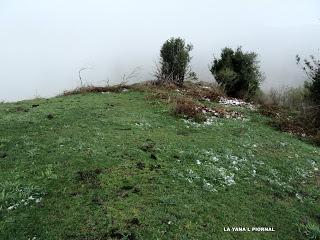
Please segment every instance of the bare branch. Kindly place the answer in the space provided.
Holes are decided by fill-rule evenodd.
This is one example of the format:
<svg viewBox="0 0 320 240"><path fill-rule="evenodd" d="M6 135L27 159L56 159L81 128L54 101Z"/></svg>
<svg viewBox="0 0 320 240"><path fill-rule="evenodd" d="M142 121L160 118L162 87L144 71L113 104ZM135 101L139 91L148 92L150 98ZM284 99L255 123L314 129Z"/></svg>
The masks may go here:
<svg viewBox="0 0 320 240"><path fill-rule="evenodd" d="M88 69L87 67L82 67L84 68L81 68L78 72L80 82L80 86L83 87L83 83L82 79L81 72Z"/></svg>

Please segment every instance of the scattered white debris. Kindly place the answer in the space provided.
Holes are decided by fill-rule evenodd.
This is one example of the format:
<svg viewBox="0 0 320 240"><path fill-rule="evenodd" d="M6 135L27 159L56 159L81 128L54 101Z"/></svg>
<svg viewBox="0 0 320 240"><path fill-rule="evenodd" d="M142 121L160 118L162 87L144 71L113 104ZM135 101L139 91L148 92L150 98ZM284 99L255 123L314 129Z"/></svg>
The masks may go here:
<svg viewBox="0 0 320 240"><path fill-rule="evenodd" d="M252 104L239 99L233 98L234 99L223 98L225 97L220 97L219 103L223 105L237 106L249 108L251 110L255 110L257 109L256 106Z"/></svg>
<svg viewBox="0 0 320 240"><path fill-rule="evenodd" d="M214 125L223 125L223 123L216 121L218 120L214 117L211 117L207 118L205 122L201 123L198 123L188 119L182 119L185 124L187 125L186 127L188 128L192 127L197 128L206 127Z"/></svg>
<svg viewBox="0 0 320 240"><path fill-rule="evenodd" d="M300 194L296 193L296 196L298 200L302 201L302 196Z"/></svg>
<svg viewBox="0 0 320 240"><path fill-rule="evenodd" d="M235 184L234 175L234 174L225 176L224 175L225 183L227 186L231 186L231 185Z"/></svg>
<svg viewBox="0 0 320 240"><path fill-rule="evenodd" d="M15 204L15 205L10 206L6 209L11 210L17 209L16 208L20 205Z"/></svg>
<svg viewBox="0 0 320 240"><path fill-rule="evenodd" d="M311 160L310 162L312 167L313 167L314 171L319 171L319 169L317 163L315 161Z"/></svg>
<svg viewBox="0 0 320 240"><path fill-rule="evenodd" d="M255 177L256 175L256 170L254 168L253 170L252 173L253 171L252 176Z"/></svg>
<svg viewBox="0 0 320 240"><path fill-rule="evenodd" d="M206 89L212 89L210 87L206 86L201 86L201 88Z"/></svg>
<svg viewBox="0 0 320 240"><path fill-rule="evenodd" d="M210 183L205 179L203 179L203 188L208 191L213 192L217 192L217 190L213 187L214 186Z"/></svg>
<svg viewBox="0 0 320 240"><path fill-rule="evenodd" d="M135 126L147 128L151 127L151 125L149 123L145 122L138 122L134 124L137 125Z"/></svg>
<svg viewBox="0 0 320 240"><path fill-rule="evenodd" d="M32 196L30 196L26 199L19 200L21 201L19 202L14 204L8 207L7 210L12 211L10 210L14 210L21 206L26 206L32 203L32 202L39 203L41 202L42 198L43 197L35 198L35 197L31 195Z"/></svg>
<svg viewBox="0 0 320 240"><path fill-rule="evenodd" d="M238 119L242 119L244 118L242 114L238 112L234 111L227 110L223 109L214 109L206 107L199 109L196 110L201 110L203 114L211 114L213 116L221 118L227 118L227 119L231 118Z"/></svg>
<svg viewBox="0 0 320 240"><path fill-rule="evenodd" d="M289 144L286 142L280 142L280 145L283 147L287 146Z"/></svg>
<svg viewBox="0 0 320 240"><path fill-rule="evenodd" d="M204 123L202 124L206 126L211 126L212 125L216 122L216 118L214 117L210 117L209 118L208 117Z"/></svg>

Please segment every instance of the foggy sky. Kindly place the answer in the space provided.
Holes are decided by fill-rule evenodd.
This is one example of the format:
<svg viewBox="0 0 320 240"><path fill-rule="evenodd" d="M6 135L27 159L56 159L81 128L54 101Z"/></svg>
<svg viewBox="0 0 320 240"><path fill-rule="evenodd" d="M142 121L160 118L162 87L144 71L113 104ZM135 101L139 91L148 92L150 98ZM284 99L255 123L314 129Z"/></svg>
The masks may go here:
<svg viewBox="0 0 320 240"><path fill-rule="evenodd" d="M235 48L242 45L244 51L256 51L261 61L261 69L267 76L262 88L278 87L284 85L298 85L304 81L304 75L295 63L295 56L298 52L303 57L313 54L320 57L320 0L314 0L192 0L66 0L0 0L0 100L10 101L31 98L36 96L47 97L55 95L79 85L78 70L83 67L90 68L82 73L85 83L104 84L108 79L111 84L120 83L123 74L131 72L136 67L140 68L139 75L134 81L152 79L153 68L159 57L159 50L164 41L171 37L181 37L194 45L192 67L202 81L213 81L207 66L213 59L213 55L218 56L224 46Z"/></svg>

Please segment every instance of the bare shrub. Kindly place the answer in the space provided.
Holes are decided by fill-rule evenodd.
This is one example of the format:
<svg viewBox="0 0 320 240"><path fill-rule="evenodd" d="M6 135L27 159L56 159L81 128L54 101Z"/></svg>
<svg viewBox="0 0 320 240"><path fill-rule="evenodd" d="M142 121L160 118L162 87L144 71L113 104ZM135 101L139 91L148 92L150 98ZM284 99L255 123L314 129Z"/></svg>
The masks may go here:
<svg viewBox="0 0 320 240"><path fill-rule="evenodd" d="M296 88L284 88L276 90L272 88L267 94L262 94L255 100L261 104L259 109L261 114L271 117L273 117L269 124L279 130L287 132L300 136L307 137L317 144L320 144L319 138L320 118L319 120L320 112L320 106L315 105L308 97L308 92L306 88L302 87Z"/></svg>
<svg viewBox="0 0 320 240"><path fill-rule="evenodd" d="M161 100L169 103L170 101L171 103L171 99L172 99L170 95L168 95L170 94L164 91L158 91L160 92L155 92L151 94L146 96L145 99L148 100Z"/></svg>
<svg viewBox="0 0 320 240"><path fill-rule="evenodd" d="M62 95L64 96L80 94L91 93L111 92L119 93L124 91L131 88L130 87L129 85L121 84L117 84L119 85L109 86L97 86L89 85L75 88L75 89L68 91L64 91Z"/></svg>
<svg viewBox="0 0 320 240"><path fill-rule="evenodd" d="M305 97L307 94L306 88L302 87L298 87L294 88L290 87L282 87L284 88L276 89L272 88L266 93L261 92L256 98L255 101L259 103L259 104L266 105L278 106L288 108L298 108L302 106L307 104L307 101Z"/></svg>
<svg viewBox="0 0 320 240"><path fill-rule="evenodd" d="M188 119L192 119L198 122L204 121L205 120L205 116L203 116L202 110L203 106L194 102L193 100L189 98L181 97L182 98L178 98L176 102L173 110L173 114L176 116L183 117Z"/></svg>
<svg viewBox="0 0 320 240"><path fill-rule="evenodd" d="M198 83L186 82L186 83L183 89L185 90L184 94L189 97L199 100L206 100L215 101L219 99L221 98L219 97L225 96L224 92L220 86L213 84L200 82Z"/></svg>

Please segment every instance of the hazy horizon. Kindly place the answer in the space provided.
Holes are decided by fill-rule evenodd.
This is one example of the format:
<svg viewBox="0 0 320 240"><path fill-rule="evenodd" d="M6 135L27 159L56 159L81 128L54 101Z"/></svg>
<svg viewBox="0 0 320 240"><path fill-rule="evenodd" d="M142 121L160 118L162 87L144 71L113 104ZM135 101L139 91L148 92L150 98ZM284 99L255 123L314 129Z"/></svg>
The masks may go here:
<svg viewBox="0 0 320 240"><path fill-rule="evenodd" d="M161 1L139 0L135 1L123 0L116 1L88 0L51 1L43 0L2 0L0 4L0 62L1 66L0 77L0 100L11 101L32 98L36 95L43 97L50 97L79 85L78 72L83 66L88 68L83 74L84 83L105 84L108 79L112 85L121 82L123 74L127 74L139 66L141 74L133 81L142 81L152 79L152 72L159 55L159 51L164 41L171 37L180 37L193 44L194 49L191 53L193 57L191 65L201 81L214 81L207 67L213 59L213 55L219 57L222 48L242 46L244 51L254 51L258 53L262 70L267 78L263 84L263 89L284 86L296 86L303 83L305 76L295 62L295 55L299 54L303 58L313 54L319 57L320 29L320 2L316 0L301 1L297 0L263 0L259 1L249 0L238 1L234 0L221 1L213 0L192 1L180 0L173 1L165 0Z"/></svg>

